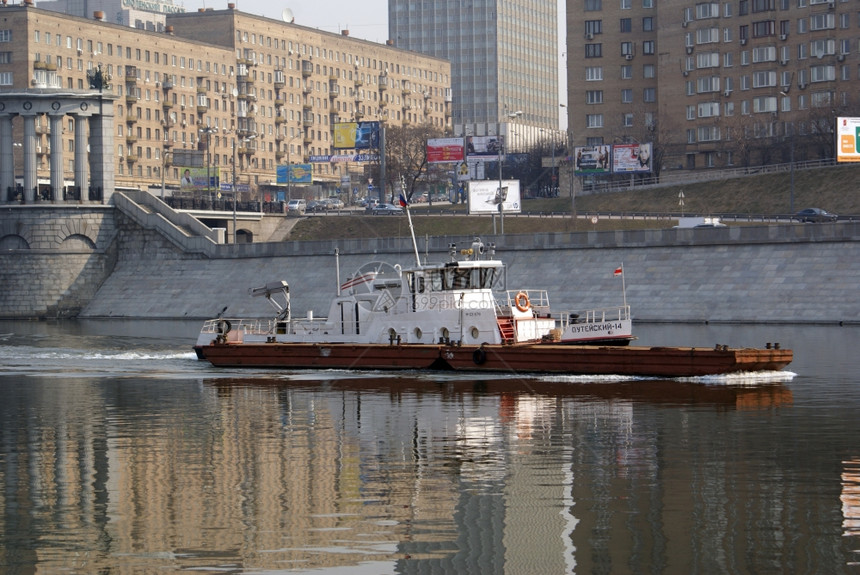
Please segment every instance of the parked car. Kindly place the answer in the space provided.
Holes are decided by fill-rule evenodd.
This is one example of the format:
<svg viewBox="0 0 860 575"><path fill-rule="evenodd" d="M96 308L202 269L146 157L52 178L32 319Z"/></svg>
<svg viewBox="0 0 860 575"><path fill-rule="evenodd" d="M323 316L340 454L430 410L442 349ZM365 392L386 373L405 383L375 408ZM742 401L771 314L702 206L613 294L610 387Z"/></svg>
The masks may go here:
<svg viewBox="0 0 860 575"><path fill-rule="evenodd" d="M293 215L303 215L307 209L306 203L304 199L293 199L288 202L287 206L287 210L288 214Z"/></svg>
<svg viewBox="0 0 860 575"><path fill-rule="evenodd" d="M372 208L372 215L402 215L403 211L401 207L391 204L379 204Z"/></svg>
<svg viewBox="0 0 860 575"><path fill-rule="evenodd" d="M809 208L798 211L793 218L800 222L808 222L812 223L825 222L832 222L837 221L838 217L837 215L818 208Z"/></svg>
<svg viewBox="0 0 860 575"><path fill-rule="evenodd" d="M307 203L306 211L311 212L318 212L325 211L328 209L327 200L314 200Z"/></svg>
<svg viewBox="0 0 860 575"><path fill-rule="evenodd" d="M342 209L345 207L343 201L336 197L331 197L327 199L328 209L334 210L337 209Z"/></svg>

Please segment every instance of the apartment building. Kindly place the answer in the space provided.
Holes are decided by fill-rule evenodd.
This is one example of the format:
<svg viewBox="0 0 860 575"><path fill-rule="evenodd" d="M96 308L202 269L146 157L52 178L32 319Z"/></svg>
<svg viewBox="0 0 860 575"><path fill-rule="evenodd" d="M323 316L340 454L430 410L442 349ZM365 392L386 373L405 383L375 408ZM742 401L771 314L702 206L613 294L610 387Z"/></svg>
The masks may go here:
<svg viewBox="0 0 860 575"><path fill-rule="evenodd" d="M689 169L749 165L789 161L789 157L806 158L833 157L833 127L836 116L860 114L856 93L860 87L858 47L859 14L844 0L734 0L726 2L706 2L638 0L567 1L569 125L576 145L598 145L626 141L651 141L663 151L662 169Z"/></svg>
<svg viewBox="0 0 860 575"><path fill-rule="evenodd" d="M239 12L232 3L227 9L168 14L163 33L106 22L101 11L92 18L81 18L36 8L30 3L0 8L0 98L3 91L90 91L87 77L100 67L111 82L104 94L114 99L116 186L141 186L179 183L182 169L177 159L195 157L220 170L222 181L238 180L252 186L276 181L276 166L349 153L332 147L334 122L379 120L389 126L424 122L444 129L450 125L450 64L440 59L349 37L348 32L334 34ZM36 118L37 167L41 176L49 170L50 128L46 118ZM337 182L343 175L342 162L319 161L313 165L315 182ZM75 147L73 118L64 127L63 147ZM75 168L70 160L64 171Z"/></svg>

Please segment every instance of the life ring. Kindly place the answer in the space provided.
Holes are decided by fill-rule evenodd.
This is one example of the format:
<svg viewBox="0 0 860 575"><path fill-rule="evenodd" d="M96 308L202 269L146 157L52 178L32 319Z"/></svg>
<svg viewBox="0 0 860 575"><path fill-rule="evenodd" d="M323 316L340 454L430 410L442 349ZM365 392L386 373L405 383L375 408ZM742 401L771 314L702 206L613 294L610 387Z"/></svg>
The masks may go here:
<svg viewBox="0 0 860 575"><path fill-rule="evenodd" d="M525 312L529 310L531 306L529 298L526 292L521 291L516 294L515 299L515 305L517 309L521 312Z"/></svg>
<svg viewBox="0 0 860 575"><path fill-rule="evenodd" d="M223 319L217 323L218 334L225 335L231 331L232 326L229 320Z"/></svg>
<svg viewBox="0 0 860 575"><path fill-rule="evenodd" d="M483 365L486 361L486 352L481 348L479 348L474 351L472 356L473 362L477 365Z"/></svg>

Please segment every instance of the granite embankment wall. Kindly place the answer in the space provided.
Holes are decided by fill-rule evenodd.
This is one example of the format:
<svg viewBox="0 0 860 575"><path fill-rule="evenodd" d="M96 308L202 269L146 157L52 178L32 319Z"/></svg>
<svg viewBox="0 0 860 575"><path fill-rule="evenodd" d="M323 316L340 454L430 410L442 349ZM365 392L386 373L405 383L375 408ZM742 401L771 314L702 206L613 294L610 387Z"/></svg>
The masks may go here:
<svg viewBox="0 0 860 575"><path fill-rule="evenodd" d="M498 256L508 263L508 286L549 290L554 308L570 309L616 305L622 301L622 279L612 274L623 263L627 297L637 321L807 322L860 323L860 225L852 223L816 225L786 225L569 234L545 234L481 238L487 243L496 243ZM215 247L214 255L186 258L171 244L150 235L130 231L123 239L116 268L82 314L87 317L212 317L227 306L226 316L271 316L271 309L265 299L250 297L249 288L284 278L291 286L293 315L326 315L338 281L338 263L341 281L370 260L408 265L415 260L411 244L405 239L377 239L322 242L291 242ZM420 255L434 261L446 260L449 242L468 248L471 236L432 239L419 241Z"/></svg>
<svg viewBox="0 0 860 575"><path fill-rule="evenodd" d="M97 206L89 208L11 209L0 214L0 317L55 317L208 318L227 307L226 316L269 317L272 311L265 299L251 297L248 289L282 278L291 285L293 315L326 315L338 281L338 262L341 280L370 261L413 264L414 251L406 238L220 245L145 209L131 210ZM712 229L675 229L617 232L592 232L482 237L485 243L495 242L498 256L508 264L508 287L549 290L554 308L571 310L616 305L622 302L622 279L612 274L623 263L628 302L637 321L718 322L860 323L860 223L842 222L836 224L740 226ZM446 260L449 242L468 248L472 236L419 239L420 257L435 261Z"/></svg>

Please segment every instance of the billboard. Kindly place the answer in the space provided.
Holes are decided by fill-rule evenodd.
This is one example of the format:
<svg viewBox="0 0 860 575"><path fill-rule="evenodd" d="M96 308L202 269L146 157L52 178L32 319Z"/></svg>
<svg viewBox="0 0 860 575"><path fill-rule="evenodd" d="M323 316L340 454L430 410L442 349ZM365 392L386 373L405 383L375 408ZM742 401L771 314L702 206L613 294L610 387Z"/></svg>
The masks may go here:
<svg viewBox="0 0 860 575"><path fill-rule="evenodd" d="M504 153L504 145L505 143L504 136L466 136L466 150L467 160L476 161L498 159L499 155Z"/></svg>
<svg viewBox="0 0 860 575"><path fill-rule="evenodd" d="M612 146L612 171L615 173L651 173L651 159L652 143L633 143L631 144L617 144Z"/></svg>
<svg viewBox="0 0 860 575"><path fill-rule="evenodd" d="M205 190L209 188L216 190L220 188L220 171L219 167L200 168L191 167L182 170L180 180L180 189L185 191L200 190Z"/></svg>
<svg viewBox="0 0 860 575"><path fill-rule="evenodd" d="M280 184L297 183L308 184L312 183L312 164L301 164L279 165L276 168L276 183Z"/></svg>
<svg viewBox="0 0 860 575"><path fill-rule="evenodd" d="M483 180L479 181L469 181L468 186L468 202L469 214L494 214L499 213L499 206L501 202L504 213L520 213L521 209L520 184L519 180Z"/></svg>
<svg viewBox="0 0 860 575"><path fill-rule="evenodd" d="M343 122L334 124L334 149L373 149L379 147L379 137L380 123L375 121L373 122Z"/></svg>
<svg viewBox="0 0 860 575"><path fill-rule="evenodd" d="M427 163L460 162L464 161L464 142L463 138L439 138L437 139L428 139L426 147Z"/></svg>
<svg viewBox="0 0 860 575"><path fill-rule="evenodd" d="M574 152L575 162L575 174L579 175L588 174L609 174L611 170L610 157L611 147L607 145L600 145L598 146L592 146L576 147Z"/></svg>
<svg viewBox="0 0 860 575"><path fill-rule="evenodd" d="M860 118L842 117L837 117L837 162L856 162L860 161Z"/></svg>

